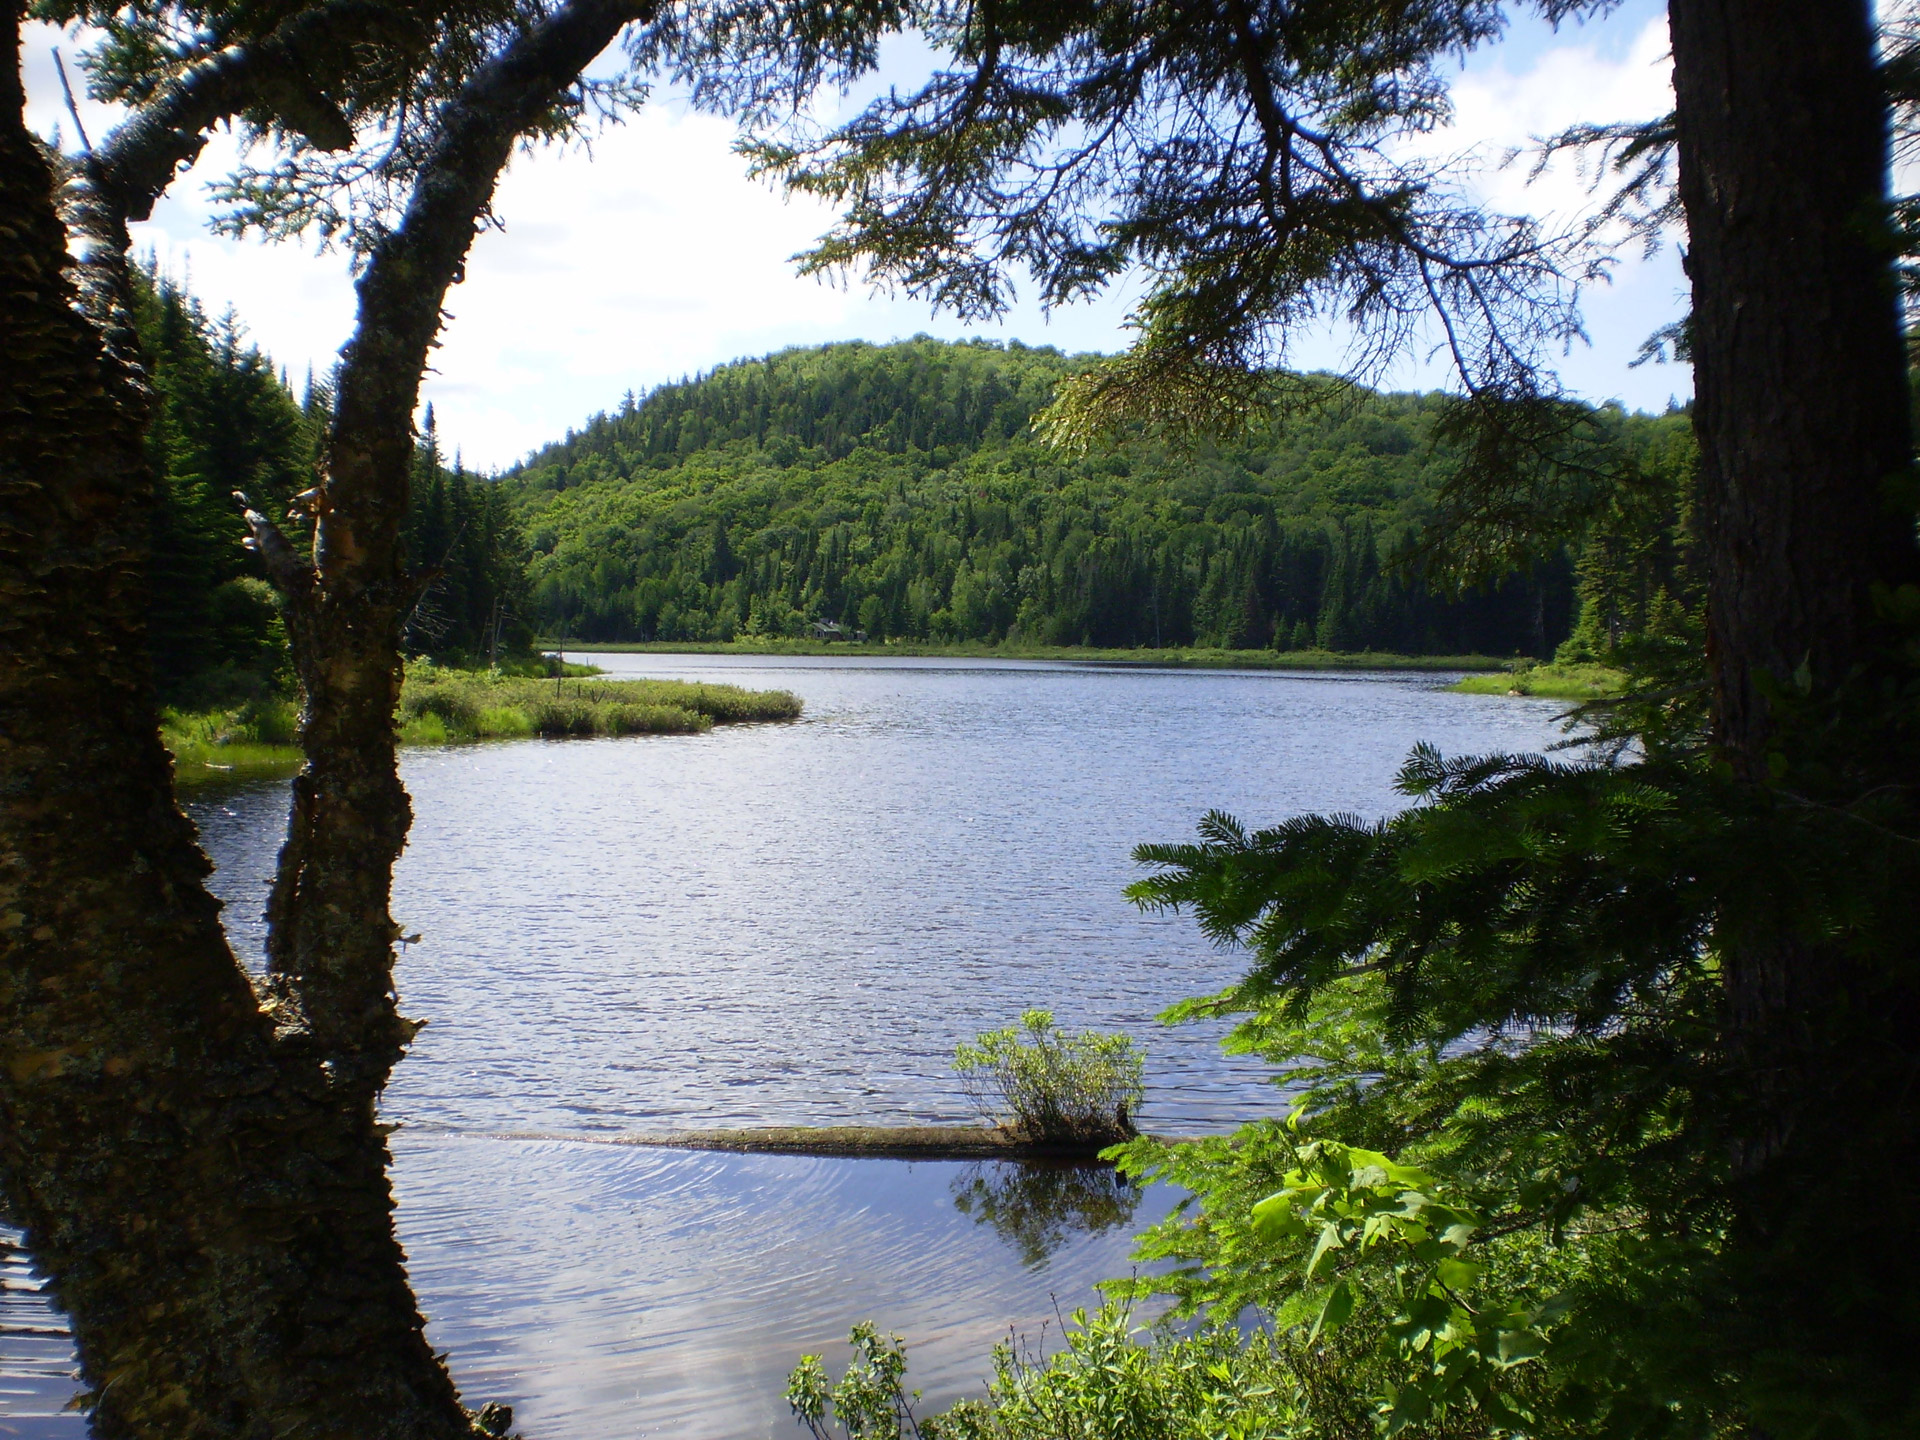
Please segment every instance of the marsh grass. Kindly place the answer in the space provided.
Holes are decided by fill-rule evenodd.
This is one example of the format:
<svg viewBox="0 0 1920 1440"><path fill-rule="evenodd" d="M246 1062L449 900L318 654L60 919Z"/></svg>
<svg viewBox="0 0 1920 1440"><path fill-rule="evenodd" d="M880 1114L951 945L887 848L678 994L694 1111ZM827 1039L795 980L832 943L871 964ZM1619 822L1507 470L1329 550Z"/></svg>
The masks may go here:
<svg viewBox="0 0 1920 1440"><path fill-rule="evenodd" d="M407 669L398 719L399 742L409 745L435 745L483 739L702 733L717 724L794 719L801 713L801 701L787 691L751 691L732 686L651 680L599 680L589 667L569 665L560 678L454 670L416 661ZM175 758L176 784L186 789L293 773L304 758L297 744L297 710L291 699L266 695L227 708L162 710L162 739Z"/></svg>
<svg viewBox="0 0 1920 1440"><path fill-rule="evenodd" d="M402 743L435 744L468 739L701 733L717 724L794 719L801 713L801 702L788 691L751 691L732 686L658 680L546 679L450 670L419 663L408 668L400 709Z"/></svg>
<svg viewBox="0 0 1920 1440"><path fill-rule="evenodd" d="M1525 665L1500 673L1469 676L1446 688L1455 693L1513 695L1580 701L1606 698L1618 693L1626 677L1620 671L1594 663Z"/></svg>
<svg viewBox="0 0 1920 1440"><path fill-rule="evenodd" d="M175 757L176 783L185 788L287 774L297 768L302 757L297 745L297 713L291 700L271 695L253 697L236 706L203 710L162 709L162 740Z"/></svg>

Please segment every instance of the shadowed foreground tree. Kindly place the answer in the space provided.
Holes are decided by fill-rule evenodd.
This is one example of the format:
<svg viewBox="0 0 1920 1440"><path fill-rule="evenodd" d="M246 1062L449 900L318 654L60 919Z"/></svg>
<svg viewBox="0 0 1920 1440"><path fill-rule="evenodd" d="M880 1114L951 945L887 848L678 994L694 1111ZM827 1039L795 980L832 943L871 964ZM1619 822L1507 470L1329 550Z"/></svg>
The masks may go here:
<svg viewBox="0 0 1920 1440"><path fill-rule="evenodd" d="M1428 1147L1452 1178L1510 1202L1503 1224L1561 1238L1578 1216L1683 1256L1589 1347L1619 1362L1599 1388L1645 1386L1632 1404L1587 1396L1557 1421L1633 1433L1732 1424L1778 1434L1908 1434L1920 1420L1916 1254L1884 1233L1885 1200L1920 1186L1920 566L1889 165L1889 87L1866 0L1670 0L1675 113L1641 127L1596 127L1633 189L1599 214L1685 228L1706 644L1677 675L1649 676L1603 726L1616 743L1590 765L1416 756L1402 782L1419 807L1386 827L1310 817L1252 835L1216 816L1198 846L1143 849L1165 872L1138 899L1196 908L1215 939L1252 946L1257 968L1218 1008L1250 1012L1246 1042L1275 1054L1304 1012L1350 993L1380 1041L1417 1057L1388 1085L1358 1046L1314 1101L1321 1119L1374 1126L1358 1143ZM1524 551L1532 529L1608 479L1580 472L1577 435L1542 358L1577 328L1572 291L1605 271L1602 228L1555 235L1477 207L1446 167L1409 158L1408 142L1446 118L1445 64L1496 37L1510 8L1491 0L1289 0L1064 6L1016 1L909 7L950 58L921 89L887 94L827 134L758 111L751 84L707 87L705 99L763 121L762 166L845 210L808 265L854 266L970 315L1003 309L1010 273L1027 271L1046 303L1069 302L1137 269L1148 281L1132 351L1067 390L1054 429L1069 442L1135 419L1205 430L1271 399L1288 329L1315 316L1342 317L1385 353L1437 334L1462 381L1461 434L1477 444L1453 488L1456 552L1475 564ZM1428 1375L1383 1409L1396 1424L1463 1395ZM765 52L779 12L759 10L715 36ZM1606 0L1541 0L1529 8L1557 22L1605 13Z"/></svg>
<svg viewBox="0 0 1920 1440"><path fill-rule="evenodd" d="M338 0L269 12L55 9L109 27L97 79L133 116L67 177L62 224L51 159L23 124L18 67L6 66L0 131L0 560L0 1034L0 1176L6 1206L71 1319L100 1436L459 1436L474 1428L424 1333L392 1229L386 1141L373 1102L412 1028L393 1009L388 885L409 817L393 763L399 624L415 584L399 551L418 381L452 284L515 142L568 129L586 100L581 70L651 5L621 0L451 11ZM344 360L321 482L307 496L310 560L261 515L250 516L255 539L284 594L305 701L306 768L275 902L272 973L259 994L226 945L191 825L176 810L144 652L143 577L151 481L141 454L149 400L127 317L126 220L142 216L214 124L236 119L289 142L299 166L266 216L386 183L402 198L390 217L363 206L359 325ZM382 121L386 171L356 163L355 129Z"/></svg>

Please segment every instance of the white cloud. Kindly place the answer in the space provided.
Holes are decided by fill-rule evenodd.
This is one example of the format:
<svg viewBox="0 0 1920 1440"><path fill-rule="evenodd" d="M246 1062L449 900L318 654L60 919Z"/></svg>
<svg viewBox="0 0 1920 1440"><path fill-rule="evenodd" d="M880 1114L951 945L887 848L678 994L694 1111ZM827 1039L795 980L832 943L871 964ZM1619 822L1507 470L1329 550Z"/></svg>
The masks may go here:
<svg viewBox="0 0 1920 1440"><path fill-rule="evenodd" d="M473 466L500 467L635 390L742 356L833 339L986 333L1079 349L1114 349L1124 342L1125 293L1045 319L1024 303L999 327L965 327L916 303L797 278L789 261L829 224L825 208L784 198L747 178L726 123L670 102L653 106L579 150L516 157L496 200L505 228L482 235L447 306L451 317L423 388L445 437ZM1458 118L1445 143L1489 155L1580 119L1644 118L1665 108L1664 22L1654 0L1633 0L1623 21L1561 35L1530 31L1470 64L1455 89ZM259 343L298 380L309 364L324 371L352 330L354 297L345 259L299 245L228 241L207 236L205 183L232 160L232 144L222 137L134 234L216 311L232 304ZM1655 407L1686 386L1684 371L1625 368L1641 338L1676 312L1677 267L1668 260L1628 264L1588 307L1595 346L1567 358L1566 376L1579 391ZM1569 209L1587 201L1576 179L1560 174L1525 190L1523 166L1485 176L1485 194L1500 206ZM70 134L47 49L60 36L41 26L26 47L30 123ZM1309 336L1296 358L1311 365L1338 361L1334 338ZM82 100L88 129L104 133L112 113ZM1439 372L1409 365L1398 383L1436 383Z"/></svg>

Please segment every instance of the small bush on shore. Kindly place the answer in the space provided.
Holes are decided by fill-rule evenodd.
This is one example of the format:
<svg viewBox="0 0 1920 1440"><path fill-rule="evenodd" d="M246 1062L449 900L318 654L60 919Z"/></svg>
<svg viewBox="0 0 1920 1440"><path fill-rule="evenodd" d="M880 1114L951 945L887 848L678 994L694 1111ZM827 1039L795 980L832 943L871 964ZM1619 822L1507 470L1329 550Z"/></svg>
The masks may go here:
<svg viewBox="0 0 1920 1440"><path fill-rule="evenodd" d="M1128 1036L1090 1031L1071 1033L1059 1031L1049 1010L1024 1011L1019 1025L988 1032L956 1048L954 1065L968 1094L984 1118L1015 1130L1033 1142L1077 1145L1117 1143L1136 1134L1131 1118L1143 1095L1144 1058Z"/></svg>

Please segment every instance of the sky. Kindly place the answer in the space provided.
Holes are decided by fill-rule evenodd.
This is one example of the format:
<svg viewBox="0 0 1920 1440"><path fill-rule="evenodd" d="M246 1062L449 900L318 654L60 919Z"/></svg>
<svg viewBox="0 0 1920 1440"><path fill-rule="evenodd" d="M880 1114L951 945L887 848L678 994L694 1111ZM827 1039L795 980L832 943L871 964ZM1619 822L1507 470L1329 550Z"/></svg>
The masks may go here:
<svg viewBox="0 0 1920 1440"><path fill-rule="evenodd" d="M503 468L634 391L787 346L851 339L884 342L923 333L952 339L980 335L1079 352L1124 348L1130 288L1047 315L1024 300L999 324L966 325L915 300L797 276L793 261L833 220L820 203L787 197L746 176L729 124L666 94L582 147L516 156L495 197L503 227L478 237L423 386L421 404L432 403L443 444L475 469ZM1575 122L1653 118L1671 107L1662 0L1626 0L1603 20L1554 30L1537 20L1518 20L1504 41L1470 58L1454 85L1455 124L1432 144L1481 161L1476 186L1491 205L1564 222L1594 203L1584 179L1565 165L1528 184L1526 163L1499 165L1500 156ZM354 297L346 259L301 242L236 241L209 235L207 185L233 161L234 148L222 135L133 233L138 251L151 251L216 314L233 306L250 337L286 369L297 392L309 367L324 374L353 327ZM1559 362L1564 384L1587 398L1656 410L1691 393L1684 366L1630 364L1645 337L1681 313L1685 283L1672 246L1650 260L1624 254L1612 280L1585 297L1588 344L1576 344ZM37 25L22 37L30 125L76 149L50 50L59 44L71 68L80 40ZM1340 368L1347 349L1330 328L1291 336L1290 360L1303 368ZM1446 369L1421 352L1409 355L1380 382L1409 389L1445 384ZM881 77L907 83L924 60L902 44L886 55ZM95 138L112 128L114 112L80 96L81 118Z"/></svg>

